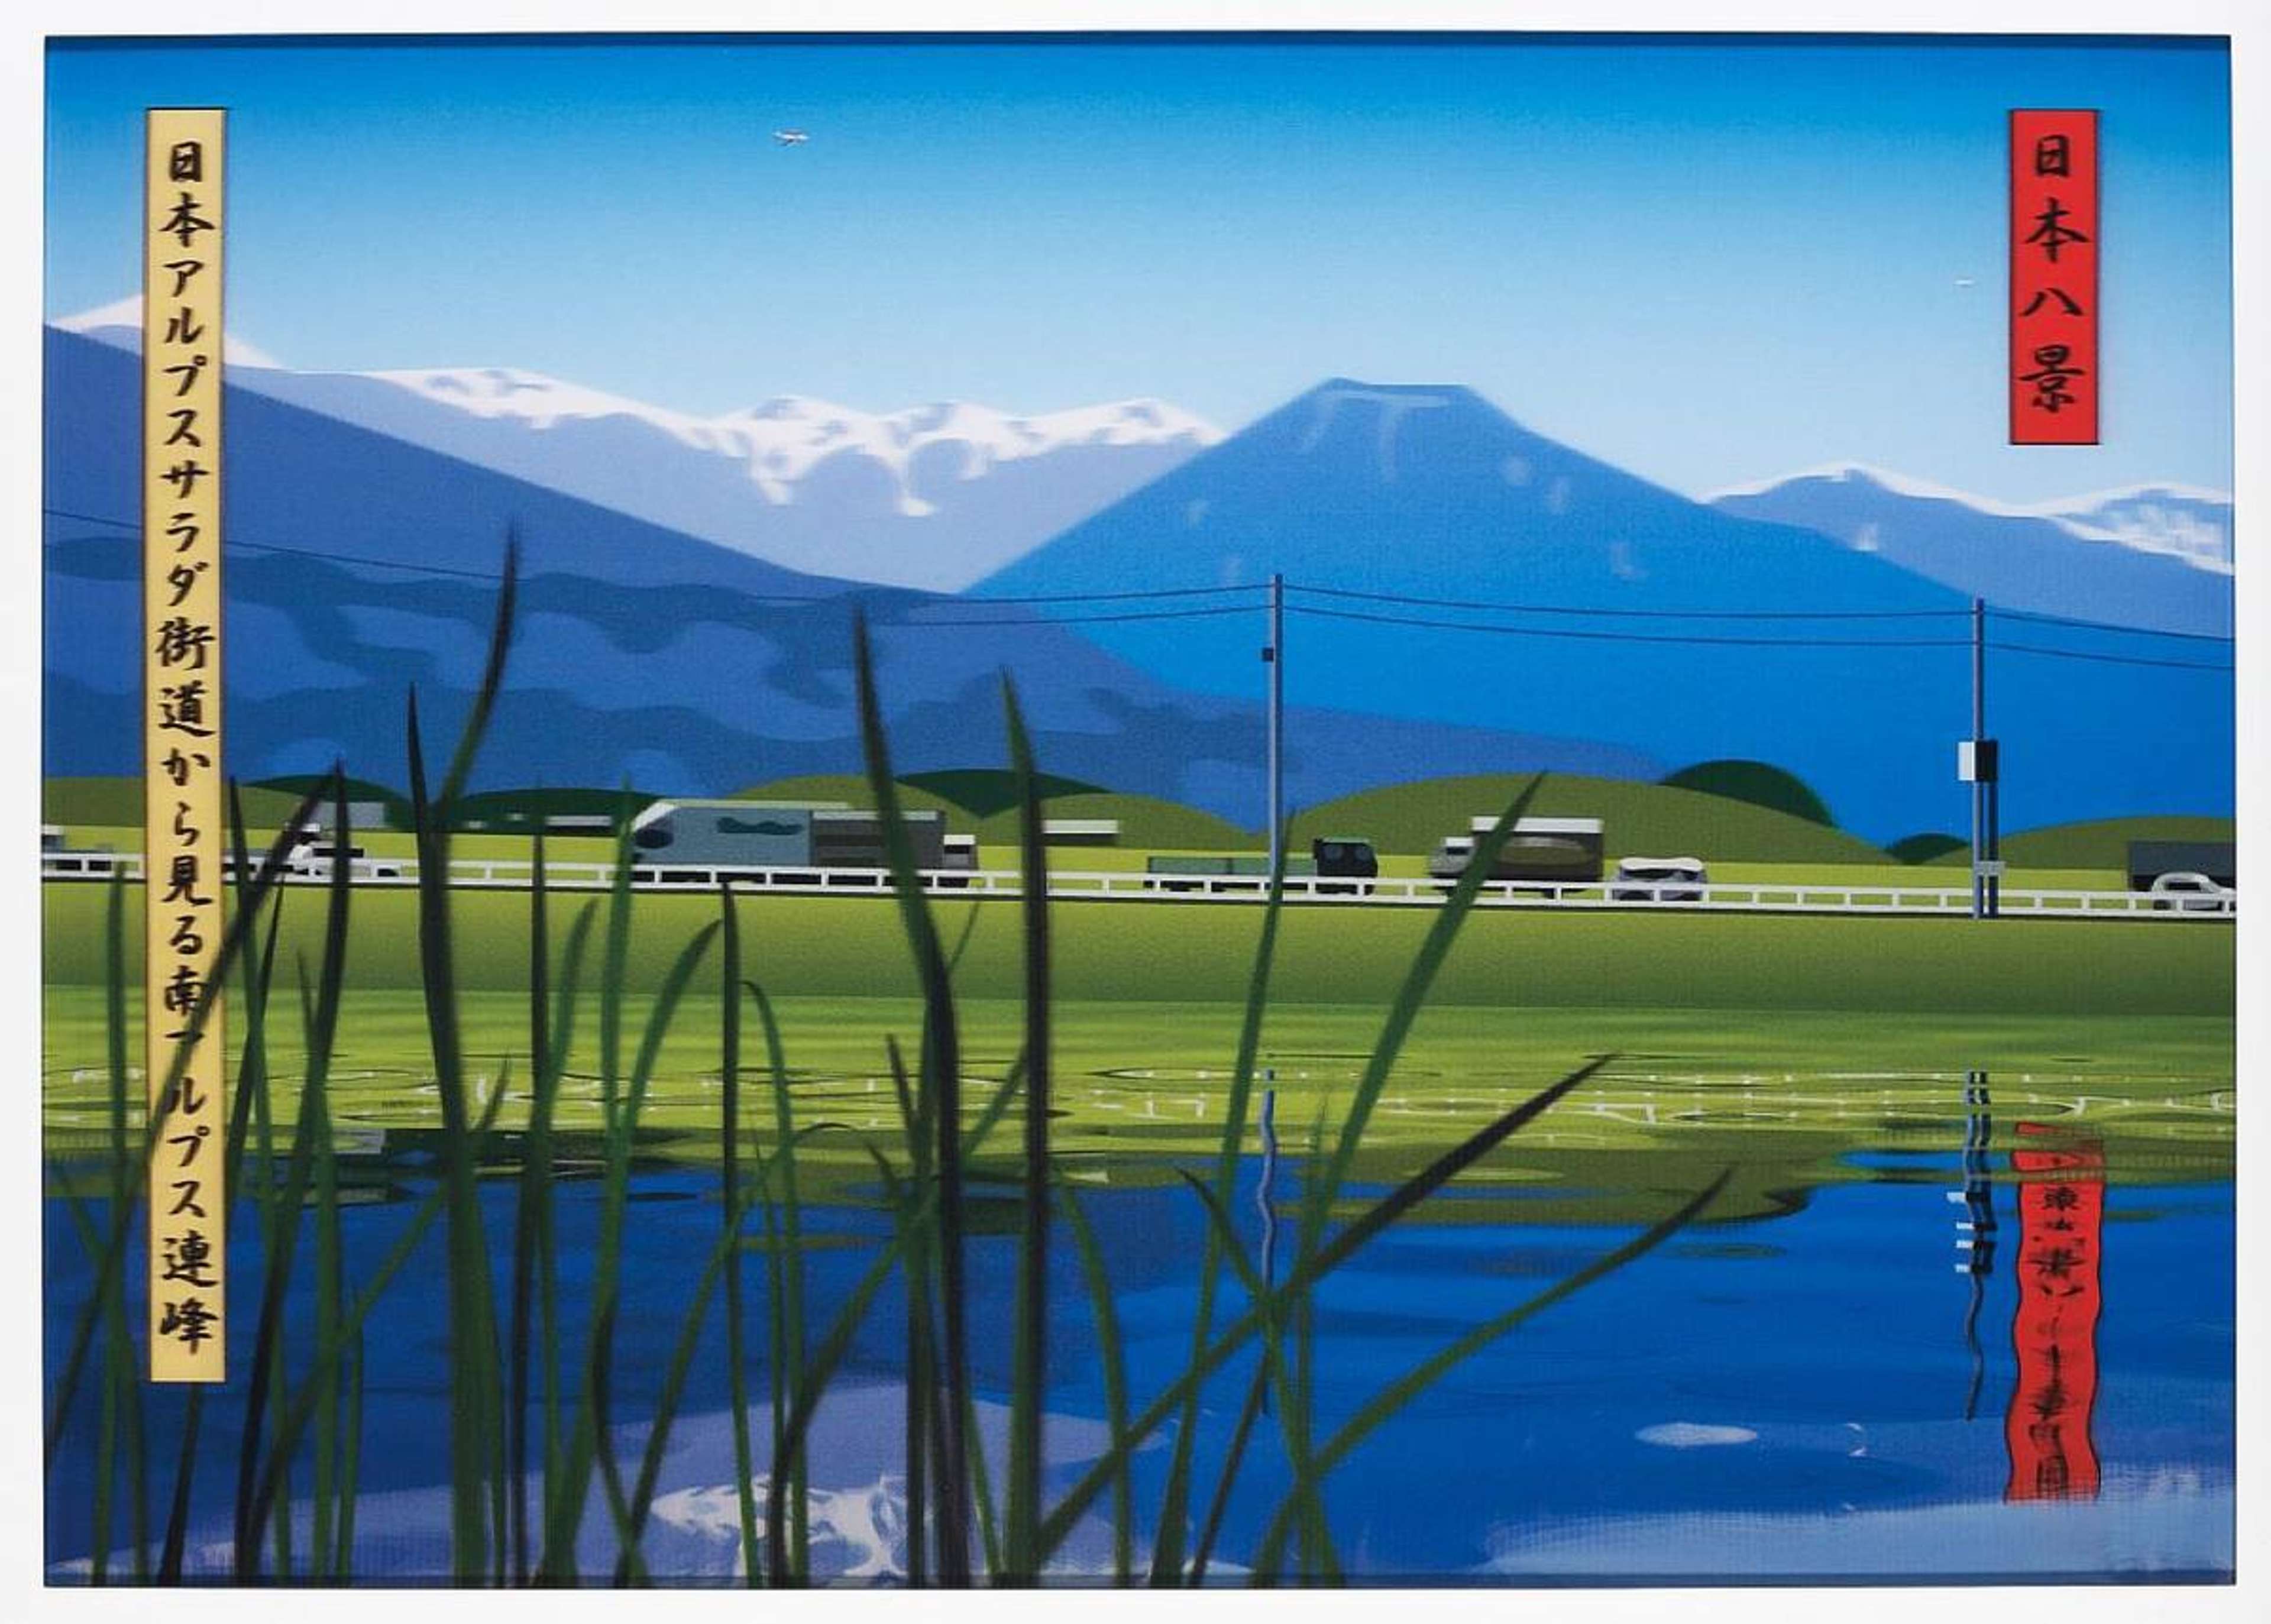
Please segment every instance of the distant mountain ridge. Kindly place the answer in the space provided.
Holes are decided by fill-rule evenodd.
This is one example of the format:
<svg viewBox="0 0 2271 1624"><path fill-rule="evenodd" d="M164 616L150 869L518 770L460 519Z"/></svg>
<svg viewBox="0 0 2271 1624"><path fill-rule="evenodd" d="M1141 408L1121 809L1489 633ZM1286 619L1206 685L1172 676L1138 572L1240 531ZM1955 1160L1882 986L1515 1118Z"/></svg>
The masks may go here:
<svg viewBox="0 0 2271 1624"><path fill-rule="evenodd" d="M1855 461L1844 461L1713 489L1697 498L1709 504L1754 498L1779 490L1821 480L1871 486L1907 497L1957 503L1997 517L2045 518L2058 521L2081 540L2118 541L2140 550L2178 556L2202 567L2229 569L2232 562L2233 495L2228 491L2184 484L2149 482L2033 503L2012 503Z"/></svg>
<svg viewBox="0 0 2271 1624"><path fill-rule="evenodd" d="M2232 622L2232 503L2228 495L2185 488L2149 486L2029 506L2000 503L1857 465L1842 465L1713 494L1709 505L1729 514L1807 527L1997 607L2193 634L2227 635Z"/></svg>
<svg viewBox="0 0 2271 1624"><path fill-rule="evenodd" d="M241 387L801 571L940 592L959 589L1222 437L1210 423L1170 403L1142 398L1022 416L979 404L947 401L878 414L805 397L782 396L712 418L681 413L512 367L440 368L353 373L294 372L232 337L233 381ZM122 348L138 349L138 302L130 300L57 326Z"/></svg>

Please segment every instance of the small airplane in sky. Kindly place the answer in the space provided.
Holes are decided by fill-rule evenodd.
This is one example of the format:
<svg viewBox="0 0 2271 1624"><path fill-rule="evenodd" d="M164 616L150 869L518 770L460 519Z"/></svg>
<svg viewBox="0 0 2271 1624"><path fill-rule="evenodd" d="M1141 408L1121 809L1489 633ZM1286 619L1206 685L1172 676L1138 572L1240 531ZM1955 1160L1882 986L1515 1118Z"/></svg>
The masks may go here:
<svg viewBox="0 0 2271 1624"><path fill-rule="evenodd" d="M808 132L799 129L777 129L772 132L774 140L782 146L791 146L803 145L808 141Z"/></svg>

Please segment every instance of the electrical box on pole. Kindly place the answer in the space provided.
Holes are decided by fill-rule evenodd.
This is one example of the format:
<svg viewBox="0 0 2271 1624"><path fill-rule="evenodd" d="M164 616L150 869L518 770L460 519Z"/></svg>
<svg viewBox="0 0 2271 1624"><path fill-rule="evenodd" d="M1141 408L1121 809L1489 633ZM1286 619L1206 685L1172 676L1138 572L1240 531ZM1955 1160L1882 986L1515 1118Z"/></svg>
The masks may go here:
<svg viewBox="0 0 2271 1624"><path fill-rule="evenodd" d="M1270 581L1268 640L1261 653L1268 670L1267 808L1269 847L1271 873L1279 872L1282 867L1283 822L1284 576L1273 573Z"/></svg>

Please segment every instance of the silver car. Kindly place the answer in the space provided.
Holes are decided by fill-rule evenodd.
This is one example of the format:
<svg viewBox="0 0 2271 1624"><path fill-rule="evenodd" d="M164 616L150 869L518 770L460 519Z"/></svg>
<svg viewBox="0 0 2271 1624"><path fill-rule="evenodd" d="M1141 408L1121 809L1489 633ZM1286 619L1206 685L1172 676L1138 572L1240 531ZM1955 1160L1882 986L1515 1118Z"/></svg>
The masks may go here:
<svg viewBox="0 0 2271 1624"><path fill-rule="evenodd" d="M1608 890L1609 899L1616 901L1703 902L1709 876L1703 860L1691 857L1664 858L1631 857L1619 860Z"/></svg>
<svg viewBox="0 0 2271 1624"><path fill-rule="evenodd" d="M2156 875L2148 889L2154 909L2188 912L2226 913L2236 893L2217 884L2210 876L2193 871L2174 871Z"/></svg>

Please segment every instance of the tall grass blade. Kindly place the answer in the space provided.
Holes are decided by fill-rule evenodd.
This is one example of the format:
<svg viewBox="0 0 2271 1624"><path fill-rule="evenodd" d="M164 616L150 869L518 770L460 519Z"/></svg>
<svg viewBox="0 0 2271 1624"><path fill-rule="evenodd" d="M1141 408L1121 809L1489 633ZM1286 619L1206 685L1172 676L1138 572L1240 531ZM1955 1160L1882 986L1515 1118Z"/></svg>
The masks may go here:
<svg viewBox="0 0 2271 1624"><path fill-rule="evenodd" d="M915 1227L914 1210L910 1204L894 1214L903 1245L902 1274L905 1304L905 1358L904 1389L904 1451L906 1506L905 1581L910 1589L926 1588L930 1576L928 1542L933 1534L928 1487L939 1451L936 1337L927 1233ZM914 1191L930 1190L931 1095L916 1096L897 1039L886 1035L885 1047Z"/></svg>
<svg viewBox="0 0 2271 1624"><path fill-rule="evenodd" d="M969 1486L967 1499L974 1520L978 1541L977 1551L987 1574L1000 1574L1007 1569L988 1461L983 1448L974 1442L967 1449L966 1460ZM964 1387L960 1437L972 1441L981 1438L974 1393Z"/></svg>
<svg viewBox="0 0 2271 1624"><path fill-rule="evenodd" d="M906 1229L904 1225L885 1240L876 1256L856 1282L806 1364L802 1381L791 1403L784 1434L784 1454L774 1458L769 1481L766 1511L766 1545L769 1552L783 1551L787 1538L787 1491L802 1456L814 1413L878 1292L901 1262ZM769 1569L770 1581L778 1589L804 1583L807 1576L777 1561ZM928 1213L921 1210L934 1204L934 1192L916 1196L914 1224L928 1222Z"/></svg>
<svg viewBox="0 0 2271 1624"><path fill-rule="evenodd" d="M240 1451L234 1565L239 1583L256 1579L259 1572L258 1529L246 1521L255 1491L264 1423L284 1350L283 1307L296 1251L301 1214L307 1198L316 1140L325 1130L324 1089L337 1026L344 976L350 907L350 868L344 853L351 844L343 773L335 769L331 779L334 790L335 852L329 883L320 987L309 1030L305 1082L283 1191L269 1195L272 1213L267 1229L263 1286ZM263 1045L251 1034L264 1030L264 986L257 995L248 1024L248 1050ZM278 1577L289 1579L288 1509L280 1526ZM254 1086L265 1090L264 1067Z"/></svg>
<svg viewBox="0 0 2271 1624"><path fill-rule="evenodd" d="M279 892L264 944L249 948L244 956L242 1038L236 1085L238 1102L249 1105L252 1147L257 1153L257 1169L250 1193L261 1235L264 1258L272 1261L277 1255L279 1209L276 1173L273 1079L267 1060L267 1014L277 962L276 940L283 902ZM233 779L228 786L232 848L236 865L235 888L241 899L249 883L244 818L239 786ZM257 1462L259 1439L257 1426L247 1428L241 1440L239 1498L250 1487L248 1461ZM267 1337L256 1338L255 1365L260 1364L263 1349L272 1364L281 1357L280 1323ZM288 1512L275 1520L279 1568L289 1560ZM240 1188L232 1175L228 1188ZM242 1166L242 1150L233 1164Z"/></svg>
<svg viewBox="0 0 2271 1624"><path fill-rule="evenodd" d="M1285 852L1291 841L1282 838L1277 842L1255 958L1251 967L1214 1172L1214 1191L1225 1207L1232 1199L1241 1155L1282 913ZM1194 1386L1176 1427L1154 1542L1150 1582L1157 1587L1180 1583L1184 1571L1183 1549L1190 1479L1203 1389ZM1210 1226L1201 1265L1193 1324L1190 1359L1200 1358L1211 1335L1222 1260L1220 1238Z"/></svg>
<svg viewBox="0 0 2271 1624"><path fill-rule="evenodd" d="M1395 997L1342 1124L1339 1137L1322 1178L1311 1188L1305 1209L1299 1250L1305 1258L1314 1251L1324 1223L1345 1181L1372 1113L1438 973L1514 829L1545 781L1543 774L1534 777L1476 844L1471 858L1436 915Z"/></svg>
<svg viewBox="0 0 2271 1624"><path fill-rule="evenodd" d="M448 879L448 856L455 806L472 771L502 686L513 631L519 552L517 534L508 532L497 607L482 676L436 796L428 796L414 687L410 695L406 732L412 808L419 869L417 890L420 956L428 1033L443 1116L443 1177L450 1196L446 1237L450 1308L452 1569L460 1584L492 1576L491 1561L503 1551L503 1486L492 1456L501 1451L502 1369L488 1254L476 1190L466 1079L463 1069Z"/></svg>
<svg viewBox="0 0 2271 1624"><path fill-rule="evenodd" d="M123 879L115 871L108 888L106 910L107 966L111 1009L108 1009L110 1143L114 1205L130 1204L133 1194L126 1181L128 1101L127 1038L124 1003L124 894ZM118 1386L129 1478L130 1525L134 1576L138 1583L146 1578L148 1523L145 1419L142 1389L133 1365L133 1345L122 1274L114 1283L112 1358Z"/></svg>
<svg viewBox="0 0 2271 1624"><path fill-rule="evenodd" d="M735 898L729 881L720 886L721 946L720 1084L721 1220L733 1241L725 1263L726 1344L729 1403L731 1406L737 1509L745 1583L756 1585L759 1562L757 1523L744 1341L744 1311L739 1236L744 1211L739 1160L741 1129L740 1116L741 950Z"/></svg>
<svg viewBox="0 0 2271 1624"><path fill-rule="evenodd" d="M278 1254L279 1222L298 1220L296 1209L286 1218L279 1202L273 1079L268 1064L266 1038L268 995L276 964L272 950L246 953L243 972L245 999L237 1089L250 1099L257 1169L252 1182L264 1259L272 1261ZM254 1365L271 1370L282 1360L280 1320L256 1342ZM290 1548L289 1501L280 1503L273 1526L278 1571L288 1574ZM241 1441L242 1460L257 1462L258 1427L247 1428ZM241 799L235 783L230 782L231 828L243 828ZM249 1464L241 1464L239 1495L249 1490L251 1474ZM240 838L237 855L243 856Z"/></svg>
<svg viewBox="0 0 2271 1624"><path fill-rule="evenodd" d="M1003 678L1003 704L1012 773L1020 810L1020 908L1024 943L1024 1091L1021 1231L1014 1308L1012 1382L1003 1557L1007 1570L996 1576L1011 1583L1034 1584L1039 1574L1035 1551L1040 1502L1045 1404L1047 1386L1046 1358L1050 1205L1050 974L1046 857L1032 751L1013 683Z"/></svg>
<svg viewBox="0 0 2271 1624"><path fill-rule="evenodd" d="M1715 1200L1733 1174L1731 1168L1723 1170L1708 1185L1646 1231L1504 1313L1471 1330L1374 1396L1335 1433L1315 1456L1318 1471L1329 1471L1369 1435L1459 1363L1548 1307L1640 1258L1685 1227ZM1291 1495L1278 1508L1265 1535L1255 1564L1257 1574L1270 1572L1278 1559L1297 1508Z"/></svg>
<svg viewBox="0 0 2271 1624"><path fill-rule="evenodd" d="M1262 1329L1269 1316L1279 1314L1387 1226L1597 1071L1612 1057L1603 1056L1586 1064L1493 1121L1405 1181L1292 1270L1285 1284L1266 1292L1180 1373L1130 1424L1127 1444L1109 1446L1066 1493L1045 1520L1040 1533L1041 1560L1052 1555L1129 1454L1183 1404L1188 1396Z"/></svg>
<svg viewBox="0 0 2271 1624"><path fill-rule="evenodd" d="M346 1367L346 1412L342 1437L336 1546L331 1569L331 1575L343 1583L353 1579L353 1560L364 1417L366 1366L365 1344L361 1328L356 1325L349 1345Z"/></svg>
<svg viewBox="0 0 2271 1624"><path fill-rule="evenodd" d="M535 1202L538 1338L540 1347L544 1393L543 1482L547 1487L558 1479L564 1449L563 1403L564 1387L562 1376L556 1221L551 1183L552 1146L558 1094L571 1054L581 970L596 917L596 903L588 902L577 912L562 953L554 1019L547 1043L547 1075L541 1086L543 1110L532 1112L530 1136L524 1144L524 1175L538 1179L543 1187Z"/></svg>
<svg viewBox="0 0 2271 1624"><path fill-rule="evenodd" d="M1058 1180L1067 1225L1081 1262L1095 1325L1107 1427L1113 1445L1121 1446L1128 1440L1128 1399L1125 1350L1109 1278L1095 1233L1073 1188L1058 1170ZM1125 1457L1113 1485L1113 1584L1126 1588L1134 1578L1132 1467Z"/></svg>
<svg viewBox="0 0 2271 1624"><path fill-rule="evenodd" d="M192 1387L184 1404L175 1472L156 1583L163 1586L181 1583L186 1552L187 1526L199 1451L207 1387L201 1384ZM253 1091L240 1076L227 1133L224 1186L242 1199L241 1173L249 1140ZM282 909L282 893L277 893L268 911L264 946L256 950L265 977L275 965ZM231 829L238 876L249 874L241 816ZM239 883L239 913L250 913L257 905L246 901L247 887ZM302 808L302 814L315 803L313 793Z"/></svg>
<svg viewBox="0 0 2271 1624"><path fill-rule="evenodd" d="M972 942L975 929L984 912L982 904L972 903L967 908L963 925L947 957L947 968L949 977L957 970Z"/></svg>
<svg viewBox="0 0 2271 1624"><path fill-rule="evenodd" d="M942 1531L940 1579L951 1587L969 1584L970 1397L960 1143L960 1053L950 985L936 927L915 871L912 847L891 769L875 683L871 644L864 614L854 622L854 659L863 755L904 927L915 963L924 1006L923 1084L935 1092L937 1265L941 1296L941 1361L946 1397L941 1412L943 1470L935 1486L936 1511Z"/></svg>
<svg viewBox="0 0 2271 1624"><path fill-rule="evenodd" d="M807 1355L806 1279L802 1242L801 1197L794 1145L798 1137L784 1043L771 1002L757 983L743 982L760 1016L775 1116L776 1145L788 1152L778 1160L779 1175L768 1185L778 1187L778 1206L768 1202L768 1231L778 1233L769 1278L774 1317L773 1459L778 1462L785 1433L786 1402L800 1380ZM793 1478L789 1547L785 1553L776 1547L770 1553L776 1562L784 1561L800 1576L808 1571L810 1531L805 1466L800 1461Z"/></svg>
<svg viewBox="0 0 2271 1624"><path fill-rule="evenodd" d="M637 1554L651 1511L671 1432L681 1404L711 1299L741 1248L741 1223L751 1201L743 1195L727 1200L725 1225L713 1246L686 1313L669 1364L629 1501L629 1532L617 1565L614 1580L619 1586L629 1583L637 1564Z"/></svg>
<svg viewBox="0 0 2271 1624"><path fill-rule="evenodd" d="M563 1583L573 1578L574 1545L595 1460L607 1486L609 1506L620 1538L628 1541L631 1531L629 1502L614 1471L608 1416L612 1348L632 1158L639 1116L661 1047L688 986L720 927L715 920L698 930L673 963L658 993L621 1101L607 1124L601 1215L592 1281L592 1303L584 1393L556 1494L547 1483L547 1513L540 1574L547 1583Z"/></svg>
<svg viewBox="0 0 2271 1624"><path fill-rule="evenodd" d="M550 1201L548 1173L536 1171L540 1156L548 1161L551 1058L547 847L541 823L533 834L530 898L528 1031L531 1062L532 1102L518 1183L511 1271L507 1411L511 1571L516 1584L526 1585L530 1574L527 1494L532 1324L540 1220L538 1207ZM537 1142L540 1132L547 1141L540 1151Z"/></svg>
<svg viewBox="0 0 2271 1624"><path fill-rule="evenodd" d="M476 1584L488 1571L489 1530L485 1524L486 1401L481 1389L482 1320L488 1296L487 1261L467 1133L469 1111L455 995L455 974L448 880L448 803L429 798L414 687L409 697L406 726L409 777L418 866L417 902L419 950L428 1040L443 1118L441 1184L448 1200L445 1233L450 1386L451 1575L458 1585Z"/></svg>
<svg viewBox="0 0 2271 1624"><path fill-rule="evenodd" d="M439 1185L413 1211L406 1227L336 1325L319 1328L316 1352L306 1382L292 1394L288 1407L280 1413L269 1460L257 1486L249 1521L257 1525L273 1509L283 1482L284 1469L312 1418L326 1382L335 1376L351 1350L359 1382L364 1362L363 1334L367 1321L448 1205L449 1190ZM477 1154L486 1152L506 1090L495 1090L471 1136ZM360 1429L359 1394L356 1428Z"/></svg>
<svg viewBox="0 0 2271 1624"><path fill-rule="evenodd" d="M143 1397L135 1359L123 1271L115 1273L104 1299L105 1374L97 1449L91 1583L107 1582L112 1526L111 1494L121 1448L125 1456L133 1577L145 1583L148 1570L147 1477ZM128 1041L124 942L124 881L114 869L106 898L105 942L109 1206L113 1213L128 1210L135 1198L130 1173ZM74 1203L70 1203L93 1267L102 1250L92 1222Z"/></svg>
<svg viewBox="0 0 2271 1624"><path fill-rule="evenodd" d="M227 923L204 986L183 1023L184 1039L175 1047L161 1087L156 1091L157 1106L146 1113L142 1137L130 1159L137 1197L110 1214L110 1225L90 1290L75 1319L46 1418L42 1474L52 1473L63 1436L62 1422L75 1400L103 1305L124 1263L133 1211L180 1089L191 1050L206 1031L214 1002L235 966L266 898L279 879L283 855L289 849L290 824L273 843L260 875L244 892L239 908ZM316 797L312 793L302 801L292 823L303 819Z"/></svg>
<svg viewBox="0 0 2271 1624"><path fill-rule="evenodd" d="M1224 1467L1204 1516L1184 1582L1191 1588L1203 1587L1238 1476L1270 1382L1267 1366L1257 1368L1250 1382L1226 1451Z"/></svg>
<svg viewBox="0 0 2271 1624"><path fill-rule="evenodd" d="M319 1326L335 1323L345 1307L344 1252L335 1140L326 1089L314 1094L312 1118L304 1113L298 1131L316 1136L313 1151L316 1256L315 1260L316 1322ZM309 1576L318 1583L333 1576L331 1566L336 1546L340 1456L339 1384L336 1374L320 1384L313 1441L313 1499Z"/></svg>
<svg viewBox="0 0 2271 1624"><path fill-rule="evenodd" d="M1283 1312L1264 1315L1259 1327L1263 1344L1262 1359L1249 1384L1194 1557L1177 1582L1195 1587L1203 1582L1220 1520L1243 1464L1250 1430L1272 1386L1279 1392L1279 1412L1299 1494L1310 1476L1305 1405L1307 1402L1298 1377L1287 1374L1284 1349ZM1215 1191L1185 1170L1177 1170L1207 1211L1210 1237L1233 1269L1250 1303L1262 1303L1271 1292L1268 1277L1255 1267L1237 1235L1227 1207ZM1295 1307L1305 1309L1312 1299L1304 1292Z"/></svg>

